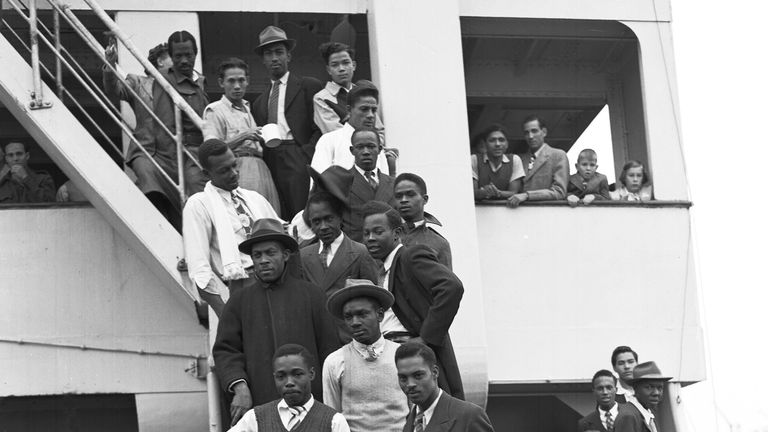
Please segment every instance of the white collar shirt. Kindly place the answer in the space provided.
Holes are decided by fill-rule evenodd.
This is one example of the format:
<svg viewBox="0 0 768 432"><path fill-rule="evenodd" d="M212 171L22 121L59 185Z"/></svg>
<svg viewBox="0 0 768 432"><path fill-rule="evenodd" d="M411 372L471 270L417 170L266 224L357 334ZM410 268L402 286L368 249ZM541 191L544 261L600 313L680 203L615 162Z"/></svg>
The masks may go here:
<svg viewBox="0 0 768 432"><path fill-rule="evenodd" d="M256 418L254 410L250 409L246 413L228 432L258 432L258 422ZM339 413L335 413L331 421L331 432L349 432L350 430L345 418ZM288 429L288 424L292 416L284 399L281 399L277 406L278 414L285 429ZM304 410L299 415L300 421L303 421L307 414L311 409L316 401L311 397L303 406Z"/></svg>
<svg viewBox="0 0 768 432"><path fill-rule="evenodd" d="M627 402L634 405L638 410L641 414L643 418L645 423L651 431L657 431L657 428L655 426L655 415L649 410L643 407L641 403L637 399L633 398ZM654 421L654 425L650 424Z"/></svg>
<svg viewBox="0 0 768 432"><path fill-rule="evenodd" d="M330 245L330 249L328 253L326 266L330 266L337 251L341 244L343 240L344 236L343 232L337 236L337 238L332 241ZM322 252L324 245L320 240L318 248L318 255Z"/></svg>
<svg viewBox="0 0 768 432"><path fill-rule="evenodd" d="M285 116L285 104L287 85L290 72L288 70L278 81L280 82L279 89L277 122L281 138L282 140L292 140L293 136L291 132ZM272 86L277 81L271 80Z"/></svg>
<svg viewBox="0 0 768 432"><path fill-rule="evenodd" d="M602 409L603 408L598 407L598 411L600 416L600 419L603 425L606 429L607 431L606 415L609 411L610 413L613 421L615 422L616 419L618 414L618 403L614 402L613 406L608 410L607 411Z"/></svg>
<svg viewBox="0 0 768 432"><path fill-rule="evenodd" d="M380 324L380 329L383 336L391 332L407 332L407 330L399 320L391 308L389 308L384 313L383 321ZM382 283L382 287L389 290L389 282L390 270L398 250L404 246L402 244L398 244L384 260L383 265L384 277Z"/></svg>
<svg viewBox="0 0 768 432"><path fill-rule="evenodd" d="M371 347L377 358L383 354L385 346L385 340L383 336L381 336L377 341L370 345L366 345L359 342L353 339L351 343L354 350L364 359L368 358L369 354L367 347Z"/></svg>
<svg viewBox="0 0 768 432"><path fill-rule="evenodd" d="M379 182L378 173L378 169L375 168L371 171L373 180L378 184ZM355 164L354 166L355 168L360 174L362 176L367 180L369 179L365 176L366 171L361 168Z"/></svg>
<svg viewBox="0 0 768 432"><path fill-rule="evenodd" d="M437 398L433 402L424 412L423 425L425 429L429 423L434 413L437 404L441 397L443 392L442 389L437 389L439 390ZM421 409L417 407L417 414Z"/></svg>
<svg viewBox="0 0 768 432"><path fill-rule="evenodd" d="M483 162L488 164L492 172L496 173L504 164L507 164L511 162L507 155L506 154L502 155L502 163L497 166L495 166L487 155L488 154L483 154ZM537 157L538 155L538 151L536 155Z"/></svg>
<svg viewBox="0 0 768 432"><path fill-rule="evenodd" d="M205 140L215 138L226 141L237 135L246 131L256 129L256 124L251 113L249 101L242 100L242 106L236 105L224 95L221 99L210 104L206 107L203 113L203 136ZM261 147L257 142L250 140L245 140L242 145L256 150L261 151Z"/></svg>

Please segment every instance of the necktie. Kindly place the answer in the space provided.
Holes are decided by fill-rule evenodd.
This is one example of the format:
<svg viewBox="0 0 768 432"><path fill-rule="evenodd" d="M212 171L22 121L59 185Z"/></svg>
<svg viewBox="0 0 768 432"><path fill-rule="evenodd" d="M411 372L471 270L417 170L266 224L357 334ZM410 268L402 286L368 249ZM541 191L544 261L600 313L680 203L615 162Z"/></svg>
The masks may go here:
<svg viewBox="0 0 768 432"><path fill-rule="evenodd" d="M614 421L612 417L611 411L607 411L605 417L605 424L607 432L613 432L614 430Z"/></svg>
<svg viewBox="0 0 768 432"><path fill-rule="evenodd" d="M320 252L320 258L322 265L324 269L327 269L329 264L328 262L328 258L330 251L331 247L331 243L323 243L322 245L322 249Z"/></svg>
<svg viewBox="0 0 768 432"><path fill-rule="evenodd" d="M658 432L658 430L656 426L655 419L654 417L651 417L649 423L649 428L651 432Z"/></svg>
<svg viewBox="0 0 768 432"><path fill-rule="evenodd" d="M280 81L278 80L273 83L269 97L268 104L268 116L267 123L277 123L278 115L278 109L279 93Z"/></svg>
<svg viewBox="0 0 768 432"><path fill-rule="evenodd" d="M532 169L536 158L535 154L531 154L530 159L528 166L528 170L530 170Z"/></svg>
<svg viewBox="0 0 768 432"><path fill-rule="evenodd" d="M289 420L287 427L288 430L290 431L294 429L299 425L301 421L299 417L306 409L302 406L295 407L287 407L292 416Z"/></svg>
<svg viewBox="0 0 768 432"><path fill-rule="evenodd" d="M346 109L347 103L347 97L348 93L347 89L341 87L337 94L337 103Z"/></svg>
<svg viewBox="0 0 768 432"><path fill-rule="evenodd" d="M231 194L232 200L235 206L235 209L245 232L246 236L250 234L252 225L254 221L253 220L248 212L246 211L244 203L237 193L233 191Z"/></svg>
<svg viewBox="0 0 768 432"><path fill-rule="evenodd" d="M389 270L384 268L384 266L382 266L379 273L379 277L378 281L379 285L380 286L388 290L389 290L389 287L384 285L385 281L386 278Z"/></svg>
<svg viewBox="0 0 768 432"><path fill-rule="evenodd" d="M371 171L365 171L365 176L368 182L374 190L376 190L378 186L378 184L374 178L373 176L373 172Z"/></svg>
<svg viewBox="0 0 768 432"><path fill-rule="evenodd" d="M423 432L425 428L424 423L424 412L422 411L416 415L414 422L414 432Z"/></svg>
<svg viewBox="0 0 768 432"><path fill-rule="evenodd" d="M373 345L369 345L365 347L365 348L368 355L365 359L367 361L374 361L378 358L378 354L375 351Z"/></svg>
<svg viewBox="0 0 768 432"><path fill-rule="evenodd" d="M413 222L406 222L407 231L409 232L415 229L416 226L415 225Z"/></svg>

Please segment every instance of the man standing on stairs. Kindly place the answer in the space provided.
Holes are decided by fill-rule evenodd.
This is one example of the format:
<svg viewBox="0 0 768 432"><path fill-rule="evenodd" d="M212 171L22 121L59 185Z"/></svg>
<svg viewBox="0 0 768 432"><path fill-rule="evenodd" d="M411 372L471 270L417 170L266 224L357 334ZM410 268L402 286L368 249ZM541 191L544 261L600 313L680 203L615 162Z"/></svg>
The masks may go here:
<svg viewBox="0 0 768 432"><path fill-rule="evenodd" d="M309 175L306 168L312 159L316 143L322 133L313 120L313 97L323 86L317 78L303 77L289 71L288 66L291 59L291 52L295 45L295 40L287 38L285 31L275 26L268 26L260 34L256 52L260 56L270 78L270 88L259 96L252 106L253 115L258 125L277 124L281 141L277 147L264 149L264 159L274 179L282 207L280 213L285 220L290 220L305 206L309 191Z"/></svg>
<svg viewBox="0 0 768 432"><path fill-rule="evenodd" d="M168 82L201 118L205 108L209 102L204 85L204 77L193 69L198 51L196 39L188 32L183 30L172 33L168 39L168 51L173 65L163 75ZM176 133L174 104L171 98L158 82L154 82L153 87L154 112L160 120L171 132ZM203 141L203 133L186 114L182 113L182 137L183 145L193 156L197 157L198 150ZM190 195L202 191L207 179L200 169L193 161L185 157L184 168L184 175L186 194ZM154 135L158 152L162 151L172 158L171 162L175 172L176 162L176 144L174 138L161 129L160 125L155 125Z"/></svg>
<svg viewBox="0 0 768 432"><path fill-rule="evenodd" d="M191 196L184 207L184 219L183 234L186 260L190 278L195 284L201 298L209 303L219 317L225 304L222 294L228 290L221 284L219 278L227 282L231 292L237 291L248 277L248 271L253 265L250 255L238 251L238 245L247 238L253 224L257 220L263 218L277 219L277 215L265 198L256 192L237 187L239 178L236 159L233 153L223 141L216 139L206 140L200 147L199 157L206 174L212 179L205 185L204 191Z"/></svg>

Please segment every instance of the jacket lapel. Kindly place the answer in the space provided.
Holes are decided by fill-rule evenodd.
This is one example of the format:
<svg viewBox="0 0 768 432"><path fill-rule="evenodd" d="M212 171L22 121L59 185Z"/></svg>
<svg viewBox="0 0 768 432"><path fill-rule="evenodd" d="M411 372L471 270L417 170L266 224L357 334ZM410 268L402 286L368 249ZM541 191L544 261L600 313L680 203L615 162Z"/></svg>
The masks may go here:
<svg viewBox="0 0 768 432"><path fill-rule="evenodd" d="M447 393L443 392L436 406L428 425L425 429L425 432L446 432L450 430L455 420L451 414L450 399L449 401Z"/></svg>
<svg viewBox="0 0 768 432"><path fill-rule="evenodd" d="M322 263L320 262L319 249L320 248L319 244L314 244L310 246L314 249L311 253L307 255L305 260L303 260L303 264L307 269L307 273L313 284L320 286L323 277L324 271L322 267Z"/></svg>
<svg viewBox="0 0 768 432"><path fill-rule="evenodd" d="M526 180L532 178L533 174L537 172L548 160L550 156L549 147L547 144L543 144L542 150L541 151L534 161L534 165L526 174Z"/></svg>
<svg viewBox="0 0 768 432"><path fill-rule="evenodd" d="M290 105L295 98L299 92L301 85L301 79L292 73L288 77L286 88L286 94L284 108L284 112L287 112Z"/></svg>
<svg viewBox="0 0 768 432"><path fill-rule="evenodd" d="M350 189L350 195L357 197L361 202L365 203L374 199L375 193L368 182L365 179L357 170L355 167L351 168L353 172L353 180L352 185ZM354 202L351 199L350 202Z"/></svg>
<svg viewBox="0 0 768 432"><path fill-rule="evenodd" d="M393 196L393 179L389 176L382 173L378 171L379 184L375 192L374 200L377 200L386 202L390 200Z"/></svg>
<svg viewBox="0 0 768 432"><path fill-rule="evenodd" d="M321 284L320 285L325 291L342 276L343 276L351 265L354 259L354 251L351 249L350 240L346 235L342 234L344 236L341 244L336 252L335 251L334 257L325 273Z"/></svg>
<svg viewBox="0 0 768 432"><path fill-rule="evenodd" d="M403 245L396 253L395 257L394 257L388 273L388 290L394 294L393 287L394 287L395 273L403 247Z"/></svg>

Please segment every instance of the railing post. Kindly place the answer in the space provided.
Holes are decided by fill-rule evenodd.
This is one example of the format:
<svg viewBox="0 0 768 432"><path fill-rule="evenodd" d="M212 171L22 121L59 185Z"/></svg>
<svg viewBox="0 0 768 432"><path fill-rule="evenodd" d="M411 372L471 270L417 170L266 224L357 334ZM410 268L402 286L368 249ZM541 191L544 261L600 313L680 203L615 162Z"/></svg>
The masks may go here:
<svg viewBox="0 0 768 432"><path fill-rule="evenodd" d="M29 0L30 35L31 61L33 87L32 98L30 105L30 109L37 109L46 108L51 106L51 102L44 102L42 96L42 85L40 72L38 36L37 21L37 0Z"/></svg>
<svg viewBox="0 0 768 432"><path fill-rule="evenodd" d="M184 147L183 138L182 115L181 111L178 105L174 105L175 125L175 136L177 155L178 187L181 205L183 206L186 200L184 170Z"/></svg>
<svg viewBox="0 0 768 432"><path fill-rule="evenodd" d="M55 38L55 48L58 53L61 53L62 45L61 47L60 28L60 15L54 8L53 13L54 36ZM63 99L62 69L60 57L55 55L56 63L56 67L55 74L57 94L59 99Z"/></svg>

